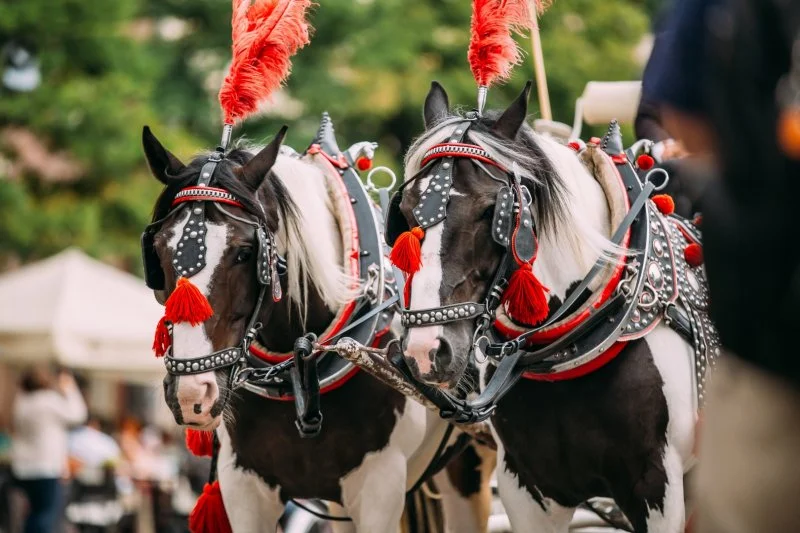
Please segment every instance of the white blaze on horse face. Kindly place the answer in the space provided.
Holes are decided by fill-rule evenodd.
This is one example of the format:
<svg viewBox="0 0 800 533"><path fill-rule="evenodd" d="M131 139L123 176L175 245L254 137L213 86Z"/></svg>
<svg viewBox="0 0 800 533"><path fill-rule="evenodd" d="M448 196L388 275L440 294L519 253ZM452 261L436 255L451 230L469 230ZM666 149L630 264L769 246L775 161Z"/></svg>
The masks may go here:
<svg viewBox="0 0 800 533"><path fill-rule="evenodd" d="M422 265L420 270L414 274L412 280L410 301L408 306L410 310L435 308L441 306L440 290L443 274L441 256L442 237L444 230L445 223L439 223L427 229L421 244L421 251ZM433 350L437 350L440 343L439 339L443 334L443 327L439 325L422 327L409 328L407 335L406 354L415 360L421 375L428 375L431 371L433 366L429 353Z"/></svg>
<svg viewBox="0 0 800 533"><path fill-rule="evenodd" d="M215 377L215 372L211 371L199 374L179 376L177 386L177 398L181 407L184 422L204 426L219 423L210 414L210 410L219 397L220 392ZM220 263L227 246L228 226L224 224L214 224L206 221L205 259L207 263L202 270L189 279L208 299L215 270ZM173 324L172 354L175 359L195 358L212 353L214 349L203 324L193 326L189 323ZM178 244L183 234L183 229L189 218L188 209L185 219L178 223L168 244L174 255L178 249ZM200 414L195 411L195 405L200 405Z"/></svg>

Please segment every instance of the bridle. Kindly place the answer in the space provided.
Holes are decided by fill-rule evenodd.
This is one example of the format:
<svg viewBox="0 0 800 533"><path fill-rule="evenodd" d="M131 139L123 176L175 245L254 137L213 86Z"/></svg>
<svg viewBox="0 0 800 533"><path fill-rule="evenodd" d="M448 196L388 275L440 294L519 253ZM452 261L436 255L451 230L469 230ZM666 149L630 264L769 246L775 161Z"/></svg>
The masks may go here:
<svg viewBox="0 0 800 533"><path fill-rule="evenodd" d="M474 330L473 341L481 338L489 327L495 312L499 306L509 275L518 266L515 257L525 260L536 256L538 243L531 211L531 194L523 184L516 165L508 169L489 154L483 147L465 142L469 130L477 118L477 114L470 114L464 122L457 123L453 135L443 142L435 145L426 151L422 156L420 173L404 183L403 188L423 176L431 176L429 182L412 214L419 225L425 229L443 222L447 215L447 207L452 186L455 159L470 159L492 179L502 184L496 195L495 207L491 230L493 240L504 249L504 254L482 301L467 301L424 309L401 309L401 323L406 329L446 324L460 321L477 319L478 327ZM387 219L387 242L392 246L396 238L398 218L402 217L399 208L403 192L402 187L391 201ZM499 178L483 165L495 166L504 173L505 179Z"/></svg>
<svg viewBox="0 0 800 533"><path fill-rule="evenodd" d="M278 256L274 237L265 224L266 215L263 206L257 200L261 213L252 213L256 220L241 217L227 210L224 206L232 206L246 209L243 203L234 195L225 189L213 186L217 166L226 158L223 149L218 148L203 165L196 183L179 191L172 203L172 209L166 216L148 225L142 235L142 250L145 267L145 280L148 287L157 292L165 290L165 277L154 246L154 236L161 228L165 220L180 210L188 207L190 212L173 259L173 267L178 276L189 278L202 270L206 265L206 248L205 239L207 232L204 204L211 202L227 217L253 227L257 247L256 260L256 274L260 288L256 303L240 343L205 355L188 359L177 359L172 354L172 344L163 358L167 372L174 376L190 375L230 368L229 380L233 381L237 368L244 359L262 324L257 321L267 292L270 288L273 301L278 302L283 296L279 277L281 270L285 270L285 261ZM171 323L168 327L171 339L173 331Z"/></svg>

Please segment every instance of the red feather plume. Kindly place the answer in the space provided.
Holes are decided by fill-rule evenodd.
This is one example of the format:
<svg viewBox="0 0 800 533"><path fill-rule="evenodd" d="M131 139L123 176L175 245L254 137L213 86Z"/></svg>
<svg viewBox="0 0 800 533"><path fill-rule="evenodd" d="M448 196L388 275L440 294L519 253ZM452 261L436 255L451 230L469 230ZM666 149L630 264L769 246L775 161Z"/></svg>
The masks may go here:
<svg viewBox="0 0 800 533"><path fill-rule="evenodd" d="M489 86L496 80L505 80L509 78L513 67L521 62L521 53L513 37L514 32L518 33L531 27L534 22L534 10L540 12L544 7L544 0L473 0L473 8L471 26L471 37L468 54L468 58L474 78L479 86Z"/></svg>
<svg viewBox="0 0 800 533"><path fill-rule="evenodd" d="M259 104L278 88L290 72L292 55L309 42L309 26L306 20L306 13L312 4L312 0L233 0L232 35L233 57L229 72L226 76L219 94L219 100L225 115L225 124L231 124L245 118L258 109Z"/></svg>

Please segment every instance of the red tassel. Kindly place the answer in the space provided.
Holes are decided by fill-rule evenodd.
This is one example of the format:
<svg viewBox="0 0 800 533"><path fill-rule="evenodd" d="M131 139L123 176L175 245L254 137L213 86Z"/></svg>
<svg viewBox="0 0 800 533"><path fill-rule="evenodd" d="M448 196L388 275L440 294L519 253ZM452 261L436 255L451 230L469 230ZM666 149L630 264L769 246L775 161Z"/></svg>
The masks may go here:
<svg viewBox="0 0 800 533"><path fill-rule="evenodd" d="M185 438L186 446L193 455L200 457L211 457L213 453L213 432L209 431L203 431L187 428L186 431Z"/></svg>
<svg viewBox="0 0 800 533"><path fill-rule="evenodd" d="M533 272L532 267L529 263L524 263L512 274L508 285L503 294L503 302L509 315L516 321L526 325L533 326L545 320L549 313L549 306L546 294L550 290L543 286Z"/></svg>
<svg viewBox="0 0 800 533"><path fill-rule="evenodd" d="M702 248L699 244L695 243L691 243L687 245L684 251L684 257L686 261L689 265L693 267L697 267L703 264L704 260L703 252Z"/></svg>
<svg viewBox="0 0 800 533"><path fill-rule="evenodd" d="M652 197L652 200L655 204L658 210L665 215L669 215L673 213L675 208L674 199L673 201L672 197L666 194L660 194Z"/></svg>
<svg viewBox="0 0 800 533"><path fill-rule="evenodd" d="M186 277L179 277L176 288L172 293L166 302L166 319L174 324L188 322L194 326L206 321L213 315L213 311L206 297Z"/></svg>
<svg viewBox="0 0 800 533"><path fill-rule="evenodd" d="M214 481L214 483L204 485L203 494L199 497L189 517L189 528L191 533L232 533L232 529L225 509L218 481Z"/></svg>
<svg viewBox="0 0 800 533"><path fill-rule="evenodd" d="M421 257L421 241L425 234L423 229L418 226L408 231L402 233L397 239L391 251L390 256L390 261L400 269L408 274L412 274L416 272L420 269L422 264Z"/></svg>
<svg viewBox="0 0 800 533"><path fill-rule="evenodd" d="M159 321L156 329L152 348L155 353L156 357L161 357L165 355L171 344L171 338L166 324L167 320L165 315Z"/></svg>
<svg viewBox="0 0 800 533"><path fill-rule="evenodd" d="M651 169L655 164L654 158L647 154L643 154L638 157L636 161L638 167L642 170L646 171Z"/></svg>

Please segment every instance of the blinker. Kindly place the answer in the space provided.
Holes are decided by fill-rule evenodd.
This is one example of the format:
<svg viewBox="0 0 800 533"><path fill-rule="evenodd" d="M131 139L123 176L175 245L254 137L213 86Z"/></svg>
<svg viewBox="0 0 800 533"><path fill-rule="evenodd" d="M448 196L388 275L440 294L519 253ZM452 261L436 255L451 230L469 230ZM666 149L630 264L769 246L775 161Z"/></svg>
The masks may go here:
<svg viewBox="0 0 800 533"><path fill-rule="evenodd" d="M188 278L200 272L206 265L206 238L207 230L205 218L205 213L202 200L193 203L189 212L189 217L184 227L173 262L176 273L180 276ZM212 182L216 168L223 158L223 152L215 151L209 158L201 169L196 187L209 187Z"/></svg>

